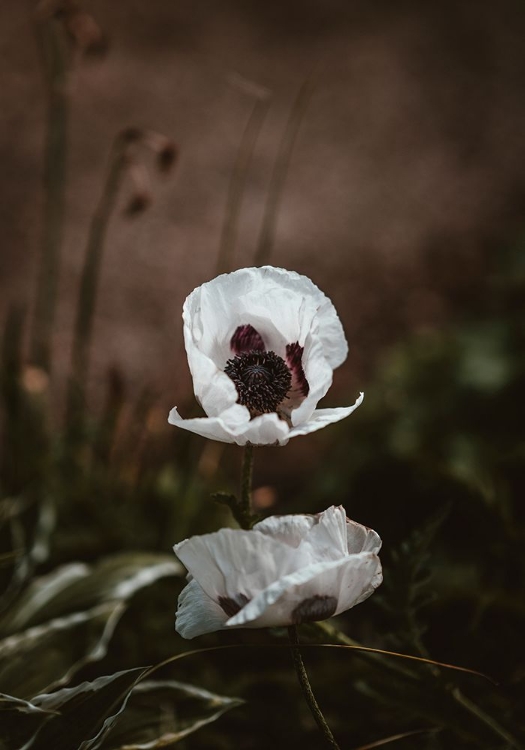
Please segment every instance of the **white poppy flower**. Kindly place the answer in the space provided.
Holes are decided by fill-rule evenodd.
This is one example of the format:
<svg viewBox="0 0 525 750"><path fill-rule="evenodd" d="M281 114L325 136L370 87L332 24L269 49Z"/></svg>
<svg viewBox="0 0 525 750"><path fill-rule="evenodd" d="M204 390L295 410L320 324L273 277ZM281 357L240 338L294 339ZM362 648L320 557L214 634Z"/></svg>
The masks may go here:
<svg viewBox="0 0 525 750"><path fill-rule="evenodd" d="M326 619L349 609L369 597L382 581L381 564L378 555L382 542L376 532L346 518L344 507L332 507L317 515L291 515L271 517L257 524L249 531L228 529L187 539L174 546L175 553L188 570L188 583L179 597L175 628L182 637L190 639L217 630L242 627L251 628L286 626Z"/></svg>
<svg viewBox="0 0 525 750"><path fill-rule="evenodd" d="M286 444L291 437L307 434L346 417L361 404L363 393L352 406L341 408L317 409L317 403L326 393L332 382L332 373L346 358L348 349L342 326L332 303L307 277L282 269L267 266L259 268L247 268L219 276L197 288L188 296L183 307L184 339L196 396L208 417L182 419L175 407L169 414L169 423L211 439L243 445Z"/></svg>

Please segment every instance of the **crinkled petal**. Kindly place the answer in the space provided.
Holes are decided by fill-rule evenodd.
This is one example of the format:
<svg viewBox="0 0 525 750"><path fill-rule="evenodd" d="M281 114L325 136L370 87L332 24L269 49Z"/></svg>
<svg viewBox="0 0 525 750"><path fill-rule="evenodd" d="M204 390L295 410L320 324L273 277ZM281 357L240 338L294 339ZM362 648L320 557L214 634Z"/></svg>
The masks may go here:
<svg viewBox="0 0 525 750"><path fill-rule="evenodd" d="M338 614L356 605L368 597L381 582L381 565L378 557L372 553L363 553L345 557L341 559L313 564L280 578L254 598L226 623L227 627L274 627L291 625L298 622L293 613L307 601L316 597L334 600L333 614Z"/></svg>
<svg viewBox="0 0 525 750"><path fill-rule="evenodd" d="M234 383L212 359L201 351L199 347L193 340L185 326L185 344L188 358L188 362L192 376L194 392L196 397L208 416L216 417L236 403L238 396Z"/></svg>
<svg viewBox="0 0 525 750"><path fill-rule="evenodd" d="M346 519L347 540L348 552L350 554L361 552L372 552L377 554L380 550L382 545L382 541L378 534L372 529L357 523L349 519Z"/></svg>
<svg viewBox="0 0 525 750"><path fill-rule="evenodd" d="M354 405L347 407L318 409L314 411L310 419L304 423L298 424L289 430L288 438L292 438L301 435L305 435L323 428L328 425L344 419L359 407L363 400L365 394L361 393Z"/></svg>
<svg viewBox="0 0 525 750"><path fill-rule="evenodd" d="M260 268L247 268L219 276L194 290L187 298L183 310L185 343L196 396L209 416L219 416L214 399L210 402L212 365L221 371L231 354L230 339L239 326L251 325L258 331L266 347L284 357L287 344L298 342L303 347L308 340L314 340L327 364L327 372L338 366L346 359L348 349L342 326L332 303L307 277L282 269L267 266ZM201 378L199 369L205 373Z"/></svg>
<svg viewBox="0 0 525 750"><path fill-rule="evenodd" d="M319 562L340 559L348 554L347 543L346 511L341 507L332 506L316 517L317 522L309 531L301 543L300 548L309 551L311 559Z"/></svg>
<svg viewBox="0 0 525 750"><path fill-rule="evenodd" d="M235 437L227 427L222 419L217 417L204 417L188 419L183 419L179 414L175 407L170 411L168 419L169 423L173 425L194 433L206 438L228 443L233 443L237 442ZM240 446L245 443L239 442Z"/></svg>
<svg viewBox="0 0 525 750"><path fill-rule="evenodd" d="M229 443L235 443L242 446L248 443L255 445L270 445L285 444L288 440L290 429L284 420L280 419L275 413L267 414L251 419L245 406L235 405L218 417L204 417L189 419L183 419L175 408L171 410L168 419L169 423L208 438Z"/></svg>
<svg viewBox="0 0 525 750"><path fill-rule="evenodd" d="M294 514L278 516L271 516L255 524L253 529L266 534L294 548L308 544L312 547L312 559L319 558L331 559L335 556L339 557L362 552L371 552L378 553L381 547L381 540L378 534L373 530L347 518L345 509L341 506L332 506L318 515L302 514Z"/></svg>
<svg viewBox="0 0 525 750"><path fill-rule="evenodd" d="M188 583L179 596L176 617L176 630L183 638L191 639L201 635L223 629L228 617L219 605L205 593L201 586L193 579Z"/></svg>
<svg viewBox="0 0 525 750"><path fill-rule="evenodd" d="M273 538L255 531L222 529L217 532L193 537L173 546L175 553L208 596L217 601L220 596L236 600L241 596L251 599L278 579L300 568L304 568L311 562L307 553L303 554Z"/></svg>
<svg viewBox="0 0 525 750"><path fill-rule="evenodd" d="M253 526L253 530L266 534L288 545L293 548L297 548L313 525L317 523L315 515L296 514L291 515L271 516L257 523Z"/></svg>

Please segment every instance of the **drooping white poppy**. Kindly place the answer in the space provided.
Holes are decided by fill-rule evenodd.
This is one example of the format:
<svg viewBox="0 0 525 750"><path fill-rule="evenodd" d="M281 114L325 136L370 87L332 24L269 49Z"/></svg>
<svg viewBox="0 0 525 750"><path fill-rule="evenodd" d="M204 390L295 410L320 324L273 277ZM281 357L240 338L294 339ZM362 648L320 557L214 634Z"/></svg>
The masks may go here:
<svg viewBox="0 0 525 750"><path fill-rule="evenodd" d="M182 419L175 407L169 414L169 423L209 438L230 443L259 445L286 444L291 437L307 434L346 417L361 404L363 393L350 407L317 409L317 404L331 386L333 370L345 360L348 349L342 326L332 303L307 277L282 269L267 266L259 268L247 268L219 276L197 288L187 297L183 308L184 340L196 396L208 417Z"/></svg>
<svg viewBox="0 0 525 750"><path fill-rule="evenodd" d="M174 546L175 553L188 570L188 583L179 596L176 618L176 629L182 637L189 639L217 630L233 628L255 628L285 626L326 619L349 609L369 597L382 581L381 564L378 555L382 542L376 532L346 518L344 507L332 507L317 515L297 515L273 516L257 524L249 531L228 529L187 539Z"/></svg>

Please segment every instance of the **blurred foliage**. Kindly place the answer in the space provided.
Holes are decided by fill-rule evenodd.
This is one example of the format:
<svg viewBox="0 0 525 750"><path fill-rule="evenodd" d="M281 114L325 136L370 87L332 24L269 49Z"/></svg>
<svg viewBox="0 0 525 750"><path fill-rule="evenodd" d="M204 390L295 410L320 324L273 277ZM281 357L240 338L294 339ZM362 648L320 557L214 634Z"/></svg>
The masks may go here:
<svg viewBox="0 0 525 750"><path fill-rule="evenodd" d="M5 323L0 368L0 750L34 749L79 750L180 746L196 749L319 747L319 734L300 697L283 631L236 631L204 636L195 648L239 644L247 648L192 653L172 629L176 597L184 584L183 571L170 552L174 541L231 523L225 507L208 499L212 492L235 490L238 461L235 450L165 427L166 417L149 391L130 398L118 366L107 375L103 407L92 410L86 394L92 322L106 231L130 148L144 135L132 128L117 136L109 172L91 227L77 313L71 373L64 416L54 401L49 332L56 300L54 282L39 292L47 317L33 328L33 357L25 356L28 328L23 311L12 309ZM317 697L342 748L364 749L394 742L407 750L502 750L525 747L523 637L525 625L525 583L523 490L525 445L520 401L525 382L525 265L520 244L500 254L485 285L483 304L467 300L446 329L417 332L384 354L363 405L351 419L311 437L319 453L316 472L290 465L279 489L286 511L316 511L341 502L350 516L377 529L383 538L384 586L365 604L329 623L303 626L304 656ZM47 157L52 175L59 165L60 181L47 185L47 262L56 270L59 261L61 208L66 144L51 138ZM495 677L500 684L438 666L382 654L322 648L325 643L391 650L470 668ZM53 5L52 33L64 43L60 23L71 23L78 5L66 1ZM59 101L50 96L50 132L66 128L64 91ZM54 57L50 91L72 57ZM172 659L153 671L147 666Z"/></svg>
<svg viewBox="0 0 525 750"><path fill-rule="evenodd" d="M224 508L207 499L218 484L234 490L236 472L235 451L160 428L154 399L146 394L130 405L120 373L109 373L107 401L98 416L85 409L79 419L60 428L48 405L48 376L25 363L22 346L23 317L14 312L6 323L2 367L3 420L1 476L2 597L0 623L0 687L8 750L21 746L38 729L33 747L116 748L135 742L183 743L192 748L228 748L233 740L243 747L318 747L319 738L296 685L283 632L241 631L205 636L203 646L241 643L252 648L180 657L150 680L142 667L184 653L188 646L173 632L174 601L184 582L181 568L169 552L172 542L189 534L212 530L227 522ZM523 512L519 501L524 475L522 456L524 449L518 395L524 379L523 320L515 302L525 282L515 266L521 256L519 247L504 255L500 275L488 282L486 311L464 316L447 330L420 333L386 353L364 404L352 420L326 431L318 443L322 456L318 471L296 478L295 492L287 492L286 508L305 511L343 502L349 515L378 529L384 540L384 584L368 603L336 619L334 625L303 626L303 642L372 646L473 668L498 679L498 685L440 667L377 654L337 652L310 645L304 655L321 704L342 747L356 748L389 737L403 748L523 748L524 669L519 659L524 621ZM208 725L231 707L219 725ZM245 701L221 697L224 691Z"/></svg>

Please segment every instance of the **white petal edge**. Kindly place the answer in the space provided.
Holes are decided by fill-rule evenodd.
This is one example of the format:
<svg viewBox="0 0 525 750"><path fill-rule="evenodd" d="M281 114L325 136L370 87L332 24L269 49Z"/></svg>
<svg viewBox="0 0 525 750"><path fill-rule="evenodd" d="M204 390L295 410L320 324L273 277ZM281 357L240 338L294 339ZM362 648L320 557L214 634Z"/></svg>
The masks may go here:
<svg viewBox="0 0 525 750"><path fill-rule="evenodd" d="M219 605L205 593L201 586L193 578L185 587L179 596L175 624L176 631L185 639L192 639L198 636L226 628L228 617Z"/></svg>
<svg viewBox="0 0 525 750"><path fill-rule="evenodd" d="M382 541L379 535L373 529L369 528L347 518L346 520L347 538L348 553L353 554L359 552L371 552L378 554L382 545Z"/></svg>
<svg viewBox="0 0 525 750"><path fill-rule="evenodd" d="M323 343L324 355L333 370L346 359L348 348L341 322L331 301L308 277L280 268L265 266L240 269L232 273L220 275L196 288L186 299L183 310L186 337L186 328L197 345L200 341L213 361L225 356L224 344L217 335L217 320L221 320L221 332L229 326L253 322L249 320L235 319L236 308L242 315L249 314L251 306L243 307L243 299L259 299L256 314L264 313L264 299L280 290L284 298L290 293L312 303L317 323L318 334ZM271 319L275 311L266 304L267 318ZM291 343L298 338L288 331ZM237 301L237 308L231 301Z"/></svg>
<svg viewBox="0 0 525 750"><path fill-rule="evenodd" d="M248 410L243 406L235 405L246 413L247 419L235 423L224 418L233 414L234 406L229 410L227 415L223 414L219 417L204 417L189 419L183 419L175 408L169 412L168 422L173 425L210 439L228 443L234 443L243 446L249 443L255 446L266 445L284 445L288 442L290 427L274 413L260 416L250 420Z"/></svg>
<svg viewBox="0 0 525 750"><path fill-rule="evenodd" d="M260 416L250 420L248 410L237 404L218 417L202 417L187 419L181 417L176 407L171 410L168 417L168 423L207 438L227 443L234 443L243 446L249 443L255 446L272 445L284 446L291 438L311 433L347 417L362 403L365 394L361 393L353 406L346 407L319 409L314 411L310 420L303 424L289 428L286 422L273 413ZM240 419L231 420L230 417L238 413L237 409L243 410Z"/></svg>
<svg viewBox="0 0 525 750"><path fill-rule="evenodd" d="M307 422L298 425L291 428L287 438L305 435L323 428L328 425L339 421L345 418L354 412L361 404L364 398L364 393L360 393L360 395L356 401L352 406L348 407L328 408L318 409L314 411L311 417Z"/></svg>
<svg viewBox="0 0 525 750"><path fill-rule="evenodd" d="M333 561L314 564L283 577L276 581L254 598L233 617L226 622L227 627L248 627L253 628L286 626L292 624L292 614L295 608L305 600L313 596L334 596L337 600L337 607L334 614L338 614L356 605L368 597L382 581L381 564L377 555L370 553L362 553Z"/></svg>
<svg viewBox="0 0 525 750"><path fill-rule="evenodd" d="M253 530L270 536L293 548L297 548L310 529L318 522L314 515L298 514L289 514L291 515L271 516L257 523L253 526Z"/></svg>
<svg viewBox="0 0 525 750"><path fill-rule="evenodd" d="M308 551L296 550L271 537L255 531L236 530L224 528L216 532L192 537L174 545L174 552L208 596L217 601L220 596L235 599L240 595L253 598L283 576L309 566L312 561Z"/></svg>

